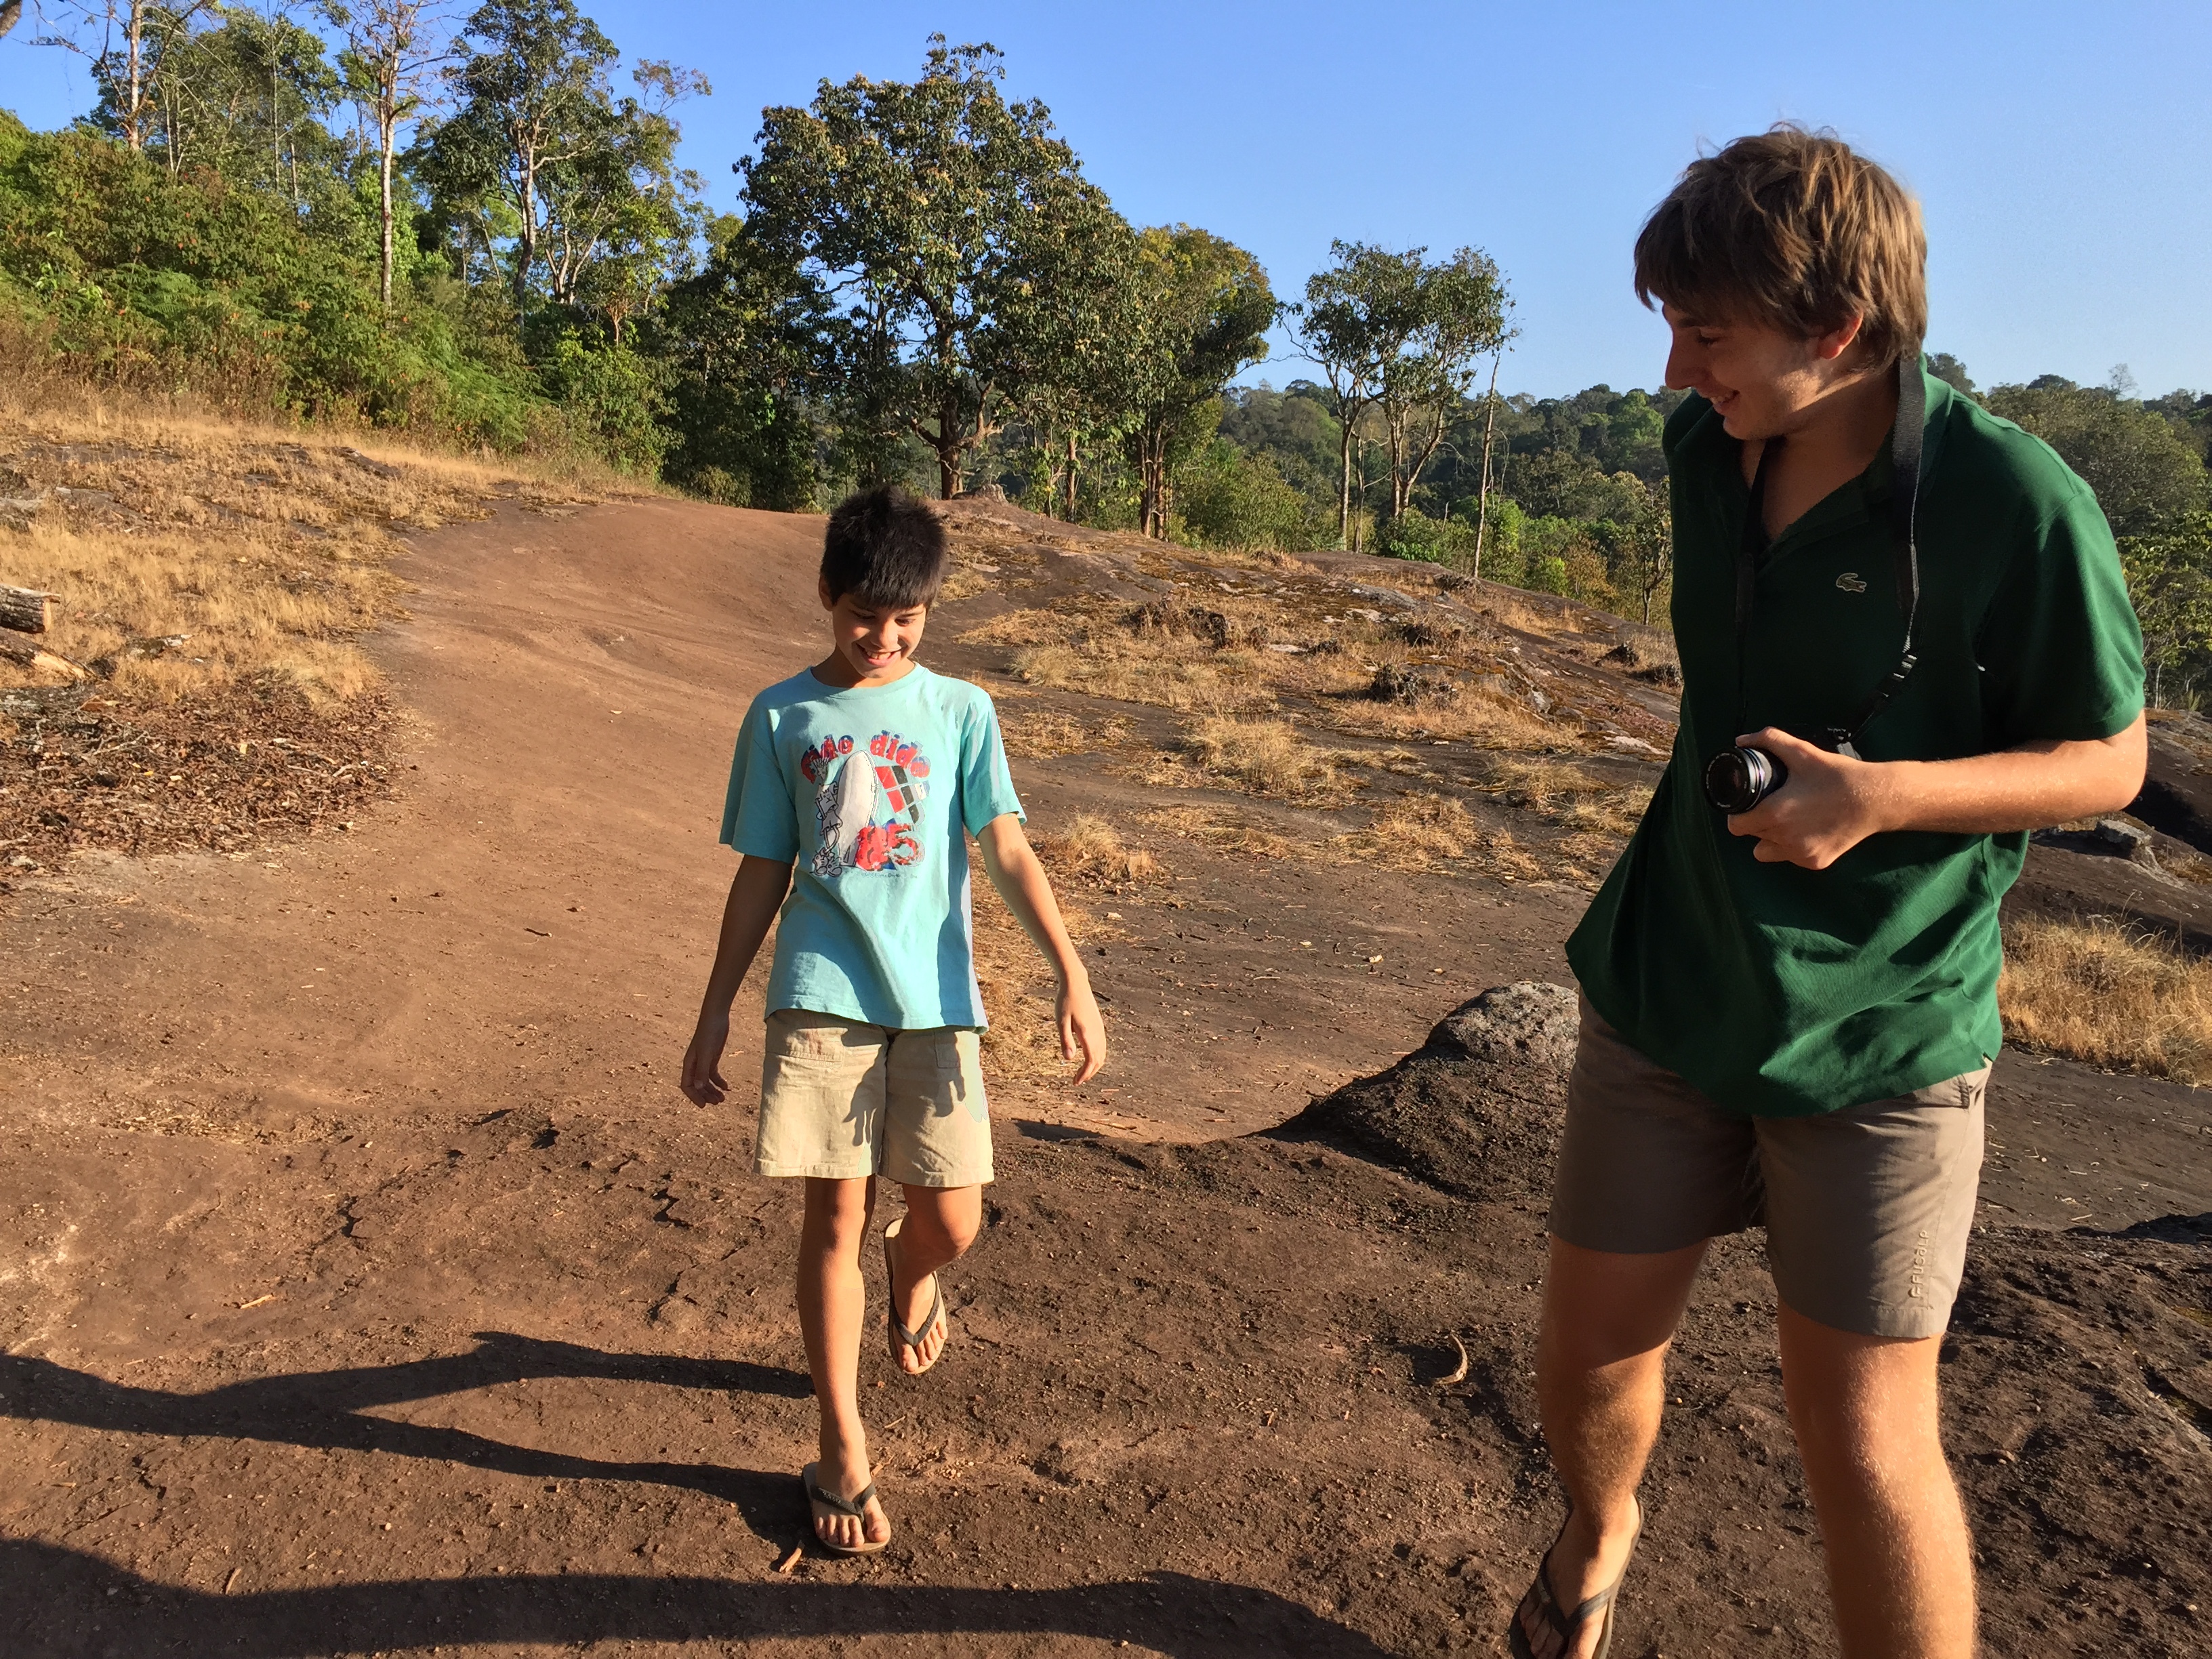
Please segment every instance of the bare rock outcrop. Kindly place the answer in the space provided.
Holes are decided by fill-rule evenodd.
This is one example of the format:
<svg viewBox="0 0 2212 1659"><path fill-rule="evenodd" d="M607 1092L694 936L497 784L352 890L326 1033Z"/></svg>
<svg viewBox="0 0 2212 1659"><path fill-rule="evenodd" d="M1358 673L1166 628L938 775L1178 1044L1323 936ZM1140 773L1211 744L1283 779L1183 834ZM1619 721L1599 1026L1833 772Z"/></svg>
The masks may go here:
<svg viewBox="0 0 2212 1659"><path fill-rule="evenodd" d="M1280 1139L1322 1142L1401 1170L1447 1192L1480 1200L1543 1196L1548 1191L1576 1041L1578 1002L1573 988L1534 981L1492 988L1454 1011L1434 1028L1424 1046L1383 1072L1348 1084L1271 1133Z"/></svg>
<svg viewBox="0 0 2212 1659"><path fill-rule="evenodd" d="M1455 1045L1474 1059L1493 1064L1522 1064L1552 1070L1564 1076L1573 1062L1578 1030L1578 995L1573 988L1553 983L1526 981L1487 989L1438 1022L1428 1039L1429 1046L1447 1048Z"/></svg>

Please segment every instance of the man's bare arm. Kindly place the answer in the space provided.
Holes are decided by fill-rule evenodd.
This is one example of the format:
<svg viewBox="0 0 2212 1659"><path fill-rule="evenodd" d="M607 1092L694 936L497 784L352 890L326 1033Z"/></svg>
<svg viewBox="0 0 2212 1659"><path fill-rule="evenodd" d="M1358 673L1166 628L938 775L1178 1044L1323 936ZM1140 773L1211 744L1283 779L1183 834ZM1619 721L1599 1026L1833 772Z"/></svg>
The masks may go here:
<svg viewBox="0 0 2212 1659"><path fill-rule="evenodd" d="M747 855L742 859L726 903L714 961L693 1037L684 1056L679 1086L687 1097L701 1105L718 1103L726 1097L728 1086L718 1067L727 1038L731 1009L738 990L776 916L791 883L793 866Z"/></svg>
<svg viewBox="0 0 2212 1659"><path fill-rule="evenodd" d="M976 838L988 876L1024 932L1053 964L1060 980L1056 1013L1063 1058L1080 1065L1072 1081L1079 1085L1095 1076L1105 1061L1107 1048L1103 1024L1084 964L1067 934L1048 878L1015 816L1007 812L987 823Z"/></svg>
<svg viewBox="0 0 2212 1659"><path fill-rule="evenodd" d="M1903 830L1979 835L2033 830L2125 808L2141 790L2147 763L2146 722L2140 715L2127 729L2108 738L2081 741L2039 740L1989 755L1939 762L1863 762L1838 757L1771 727L1738 740L1773 752L1789 769L1789 781L1756 809L1729 818L1731 833L1758 838L1757 859L1822 870L1870 835Z"/></svg>

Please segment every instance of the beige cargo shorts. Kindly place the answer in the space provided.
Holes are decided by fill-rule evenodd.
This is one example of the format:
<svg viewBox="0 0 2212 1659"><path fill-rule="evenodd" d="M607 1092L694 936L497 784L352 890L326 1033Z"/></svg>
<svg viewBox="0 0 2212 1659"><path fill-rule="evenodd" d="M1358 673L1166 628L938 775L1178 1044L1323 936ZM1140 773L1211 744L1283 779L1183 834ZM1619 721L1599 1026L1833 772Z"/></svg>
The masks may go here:
<svg viewBox="0 0 2212 1659"><path fill-rule="evenodd" d="M1548 1225L1552 1234L1581 1249L1624 1254L1659 1254L1763 1224L1778 1295L1799 1315L1835 1328L1886 1338L1919 1339L1942 1334L1960 1282L1978 1195L1988 1066L1897 1097L1811 1117L1755 1119L1725 1112L1680 1076L1659 1066L1627 1043L1584 1000Z"/></svg>
<svg viewBox="0 0 2212 1659"><path fill-rule="evenodd" d="M785 1009L768 1016L754 1170L762 1176L848 1179L879 1176L910 1186L947 1188L988 1183L994 1177L992 1140L981 1071L978 1032L966 1027L896 1030L805 1010Z"/></svg>

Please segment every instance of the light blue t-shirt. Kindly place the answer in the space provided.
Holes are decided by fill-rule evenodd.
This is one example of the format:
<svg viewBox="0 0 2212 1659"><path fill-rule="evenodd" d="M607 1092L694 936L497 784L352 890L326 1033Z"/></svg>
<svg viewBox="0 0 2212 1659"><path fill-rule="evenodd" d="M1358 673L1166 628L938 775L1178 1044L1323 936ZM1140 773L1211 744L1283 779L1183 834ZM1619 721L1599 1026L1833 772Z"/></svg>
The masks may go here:
<svg viewBox="0 0 2212 1659"><path fill-rule="evenodd" d="M993 702L980 687L916 666L885 686L832 689L806 669L755 697L737 744L720 839L740 854L795 865L793 888L781 911L766 1008L802 1009L888 1028L983 1027L987 1023L973 962L969 866L965 836L1006 813L1024 816L1012 782Z"/></svg>

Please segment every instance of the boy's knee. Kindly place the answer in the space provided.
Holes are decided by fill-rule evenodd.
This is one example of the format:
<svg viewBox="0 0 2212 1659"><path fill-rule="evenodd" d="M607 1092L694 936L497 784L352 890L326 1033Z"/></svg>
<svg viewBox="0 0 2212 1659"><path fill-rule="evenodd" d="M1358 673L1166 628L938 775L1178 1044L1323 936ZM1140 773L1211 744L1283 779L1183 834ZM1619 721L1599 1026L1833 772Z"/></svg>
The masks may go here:
<svg viewBox="0 0 2212 1659"><path fill-rule="evenodd" d="M980 1218L963 1215L940 1215L931 1218L931 1229L936 1235L940 1247L956 1259L967 1252L980 1233Z"/></svg>
<svg viewBox="0 0 2212 1659"><path fill-rule="evenodd" d="M945 1227L945 1242L956 1257L965 1255L980 1233L980 1218L963 1217L950 1220Z"/></svg>
<svg viewBox="0 0 2212 1659"><path fill-rule="evenodd" d="M909 1239L926 1231L935 1249L955 1259L966 1252L981 1232L982 1205L971 1189L921 1198L910 1188L908 1196L908 1218L904 1224Z"/></svg>
<svg viewBox="0 0 2212 1659"><path fill-rule="evenodd" d="M810 1178L807 1182L807 1207L811 1218L833 1236L841 1238L848 1235L856 1239L866 1233L873 1212L873 1182L866 1179L836 1180Z"/></svg>

